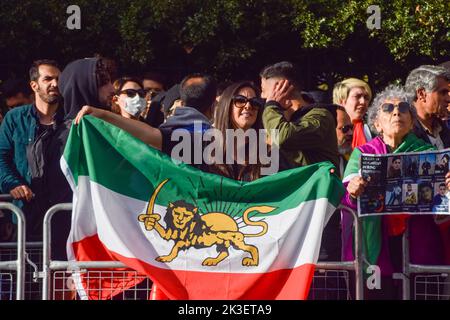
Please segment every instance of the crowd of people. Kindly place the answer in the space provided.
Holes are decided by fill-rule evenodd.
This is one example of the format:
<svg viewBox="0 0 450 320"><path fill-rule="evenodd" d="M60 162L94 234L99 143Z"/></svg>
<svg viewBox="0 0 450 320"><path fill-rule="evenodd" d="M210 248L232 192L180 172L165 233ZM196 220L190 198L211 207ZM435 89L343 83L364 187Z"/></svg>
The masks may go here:
<svg viewBox="0 0 450 320"><path fill-rule="evenodd" d="M450 131L448 121L450 109L450 61L440 66L422 65L410 72L403 85L390 85L376 93L362 79L348 78L334 85L332 101L305 91L300 82L300 72L292 63L284 61L265 67L259 75L261 82L242 81L218 85L214 77L201 73L188 74L181 82L169 88L161 74L147 73L140 77L130 76L117 77L113 61L100 57L74 60L62 70L54 60L39 60L34 62L29 73L30 86L8 81L2 88L7 110L0 117L0 193L12 195L16 205L23 209L27 220L27 241L42 241L42 222L45 211L54 204L71 201L71 191L58 165L72 123L78 124L85 114L97 117L126 131L146 144L170 156L177 143L171 138L178 129L186 129L193 135L215 127L223 134L230 129L243 131L264 129L277 131L277 138L266 137L263 142L258 135L258 148L265 145L268 150L275 147L279 149L279 171L286 170L328 160L336 167L335 174L341 178L346 189L342 203L356 210L358 196L362 195L373 177L363 177L358 169L361 153L382 154L446 149L450 147ZM398 298L392 274L401 271L401 237L409 223L411 246L411 262L421 264L450 264L450 219L436 219L431 215L394 215L363 218L363 245L368 262L380 266L382 275L382 298ZM346 212L335 212L324 229L319 260L338 261L354 260L353 217ZM251 146L243 145L247 153L244 161L237 161L236 149L224 143L222 149L224 157L233 159L232 164L205 158L199 163L192 158L190 163L203 171L242 181L252 181L263 176L264 163L249 161ZM55 223L53 259L65 259L65 242L70 226L70 218L60 217ZM387 171L390 178L401 177L401 158L394 158ZM14 229L3 219L0 235L2 241L14 239ZM450 185L450 177L448 173L439 194L433 201L441 203ZM409 184L407 192L408 201L414 201L417 197ZM448 154L438 163L448 172Z"/></svg>

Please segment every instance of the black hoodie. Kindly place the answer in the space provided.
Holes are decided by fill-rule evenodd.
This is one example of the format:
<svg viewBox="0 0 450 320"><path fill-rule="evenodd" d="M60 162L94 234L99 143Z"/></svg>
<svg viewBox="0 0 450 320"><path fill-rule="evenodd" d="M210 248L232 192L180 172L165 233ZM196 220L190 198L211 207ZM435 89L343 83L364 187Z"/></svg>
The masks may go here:
<svg viewBox="0 0 450 320"><path fill-rule="evenodd" d="M73 61L67 65L61 74L59 80L59 88L64 100L64 109L65 119L74 119L84 105L88 105L96 107L100 107L100 103L98 97L98 90L96 76L96 67L98 58L86 58Z"/></svg>

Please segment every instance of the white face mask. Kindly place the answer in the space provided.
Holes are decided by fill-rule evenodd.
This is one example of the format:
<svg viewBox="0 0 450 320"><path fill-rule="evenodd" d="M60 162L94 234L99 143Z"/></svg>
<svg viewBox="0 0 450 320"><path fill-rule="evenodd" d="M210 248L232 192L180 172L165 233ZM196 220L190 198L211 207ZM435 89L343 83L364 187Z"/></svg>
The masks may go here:
<svg viewBox="0 0 450 320"><path fill-rule="evenodd" d="M136 117L145 110L147 104L145 99L140 97L137 93L133 98L129 97L125 98L125 108L124 106L125 111L132 115Z"/></svg>

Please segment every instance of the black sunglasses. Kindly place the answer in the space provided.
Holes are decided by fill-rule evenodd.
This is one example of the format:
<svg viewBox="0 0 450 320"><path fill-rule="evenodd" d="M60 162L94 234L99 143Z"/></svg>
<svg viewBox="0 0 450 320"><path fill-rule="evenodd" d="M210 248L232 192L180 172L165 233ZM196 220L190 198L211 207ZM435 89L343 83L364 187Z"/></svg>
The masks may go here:
<svg viewBox="0 0 450 320"><path fill-rule="evenodd" d="M401 102L396 105L395 105L391 103L384 103L381 108L382 108L383 112L390 113L392 113L393 112L395 107L397 106L399 110L399 112L404 113L410 112L410 104L406 102Z"/></svg>
<svg viewBox="0 0 450 320"><path fill-rule="evenodd" d="M353 124L348 124L350 125L345 125L340 128L340 129L344 134L348 132L349 130L353 130L354 126Z"/></svg>
<svg viewBox="0 0 450 320"><path fill-rule="evenodd" d="M238 96L233 97L233 102L236 107L240 109L244 108L247 103L248 102L249 102L251 107L254 108L258 109L262 107L263 106L263 102L259 99L256 97L255 97L248 99L247 97L240 95L236 95Z"/></svg>
<svg viewBox="0 0 450 320"><path fill-rule="evenodd" d="M125 94L129 97L132 98L136 96L137 93L141 98L145 98L146 94L146 91L142 89L137 90L135 89L127 89L120 91L119 94Z"/></svg>

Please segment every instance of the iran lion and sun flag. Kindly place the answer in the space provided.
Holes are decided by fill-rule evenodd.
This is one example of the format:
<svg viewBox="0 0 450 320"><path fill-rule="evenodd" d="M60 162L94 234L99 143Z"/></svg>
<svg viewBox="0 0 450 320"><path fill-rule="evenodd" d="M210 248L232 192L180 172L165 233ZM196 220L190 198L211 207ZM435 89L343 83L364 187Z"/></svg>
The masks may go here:
<svg viewBox="0 0 450 320"><path fill-rule="evenodd" d="M318 257L322 231L327 221L336 208L344 191L342 184L330 170L334 167L329 163L320 163L305 167L285 171L250 182L242 182L203 172L185 164L177 162L118 128L94 117L85 116L77 127L73 124L61 164L74 192L72 226L67 245L69 261L120 261L128 267L150 278L166 296L172 299L306 299ZM92 299L106 298L136 284L131 278L118 281L91 281L81 276L77 287L79 292L90 287L85 296ZM113 287L107 294L95 289L94 286Z"/></svg>

